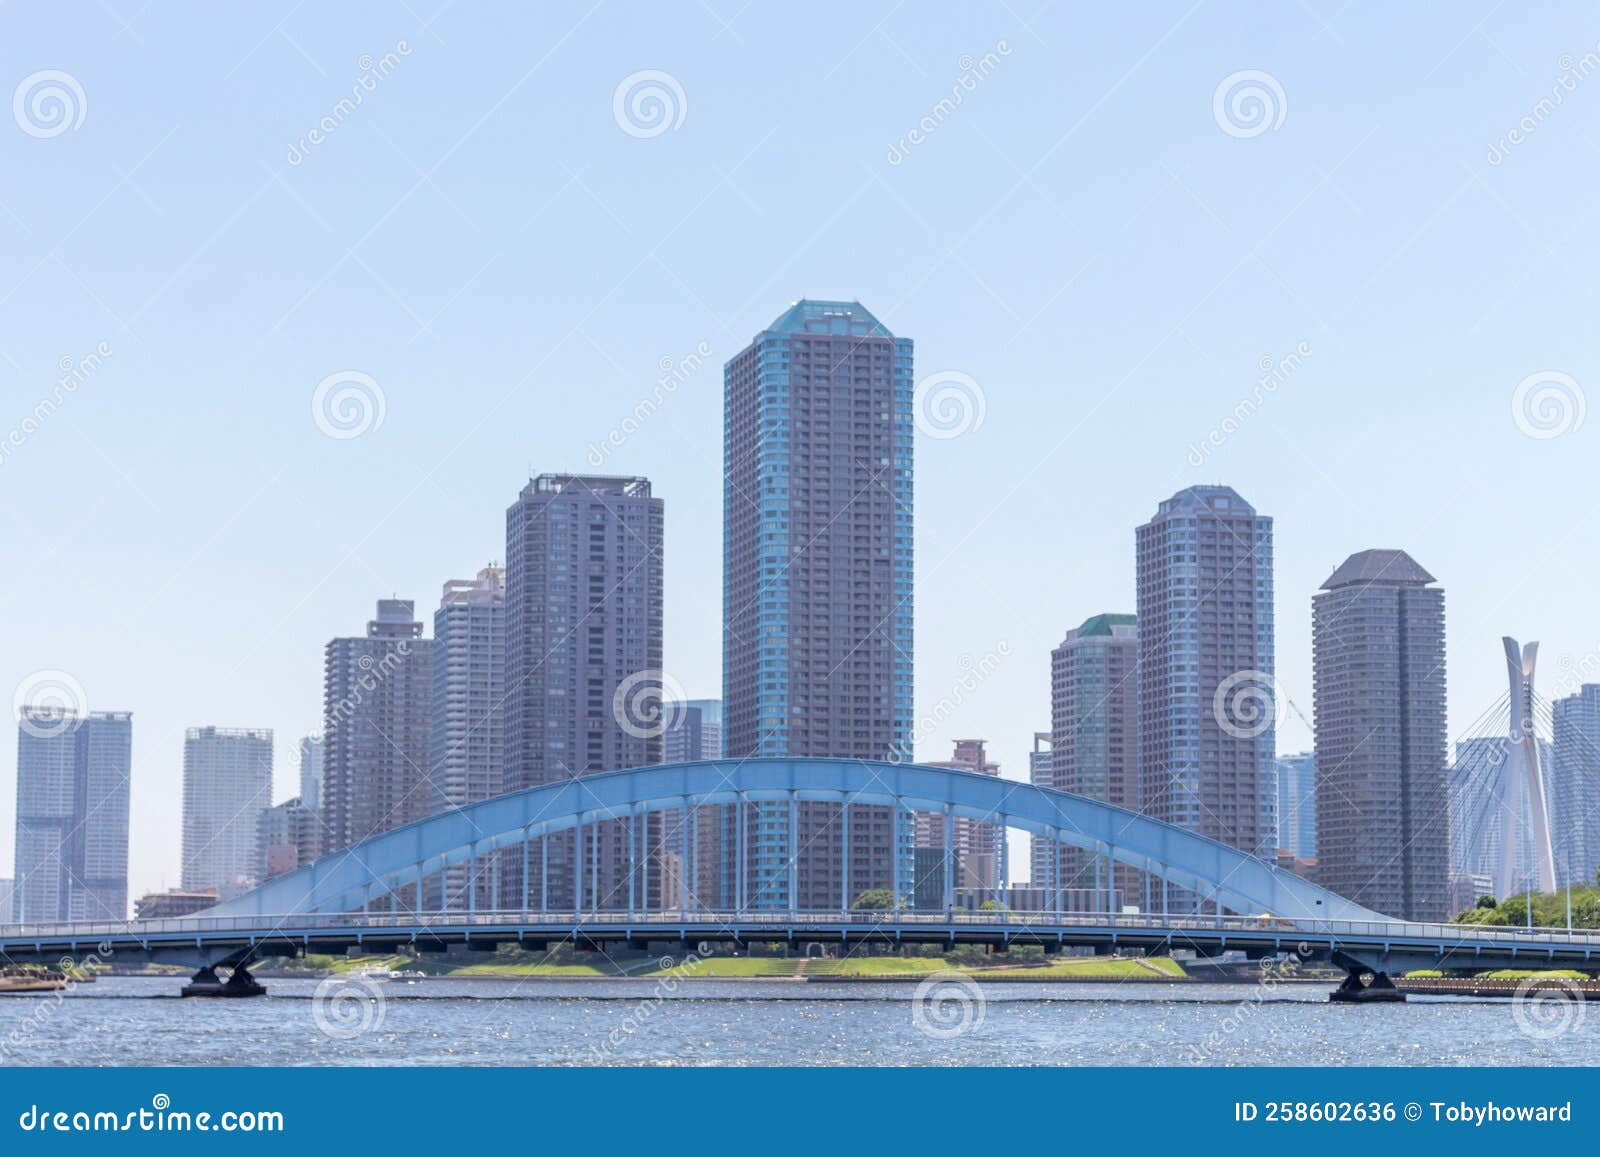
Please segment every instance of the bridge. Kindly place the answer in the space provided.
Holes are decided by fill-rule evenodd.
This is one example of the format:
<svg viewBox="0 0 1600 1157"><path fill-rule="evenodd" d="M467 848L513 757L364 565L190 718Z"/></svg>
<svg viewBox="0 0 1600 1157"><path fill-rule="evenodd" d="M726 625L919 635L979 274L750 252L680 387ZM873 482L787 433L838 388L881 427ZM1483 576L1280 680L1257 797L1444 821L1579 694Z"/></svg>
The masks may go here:
<svg viewBox="0 0 1600 1157"><path fill-rule="evenodd" d="M197 965L192 992L259 993L247 966L262 957L348 950L438 952L457 944L488 950L510 942L533 948L566 941L587 948L673 943L985 944L1003 951L1018 944L1159 952L1188 949L1204 955L1240 950L1252 959L1285 954L1332 963L1347 972L1340 999L1398 999L1389 974L1417 968L1600 968L1600 933L1403 922L1372 911L1276 866L1193 832L1082 796L958 770L876 761L788 758L672 764L592 775L508 793L376 835L191 917L170 920L0 927L0 960L15 963L99 957ZM822 912L796 909L799 865L790 853L783 888L770 891L751 879L744 834L750 807L787 826L787 849L799 848L801 803L886 806L898 822L917 812L938 816L950 849L955 819L975 819L1099 856L1108 864L1106 898L1115 895L1117 866L1159 884L1161 912L1065 912L1063 880L1042 880L1046 911L1017 912L1006 904L1005 840L1000 840L995 909L975 912L956 908L952 856L945 856L941 910L850 910L850 859L842 854L840 904ZM649 889L632 886L644 858L648 817L665 812L694 813L705 806L730 806L737 817L733 904L704 906L681 871L679 894L649 905ZM628 888L612 907L584 906L583 856L575 858L575 903L553 910L542 885L534 891L530 856L546 854L545 836L613 821L625 832ZM492 854L522 864L509 897L498 887L488 910L477 910L475 888L465 911L415 911L426 882ZM890 892L905 898L913 885L895 853ZM1168 886L1182 890L1184 912L1167 911ZM231 970L226 986L217 979L216 968Z"/></svg>

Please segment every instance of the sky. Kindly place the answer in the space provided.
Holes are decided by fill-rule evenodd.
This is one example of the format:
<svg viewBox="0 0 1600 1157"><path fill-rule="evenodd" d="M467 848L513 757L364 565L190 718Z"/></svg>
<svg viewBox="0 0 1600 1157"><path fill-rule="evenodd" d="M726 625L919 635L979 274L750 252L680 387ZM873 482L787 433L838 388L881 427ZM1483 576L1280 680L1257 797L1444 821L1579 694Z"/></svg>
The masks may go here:
<svg viewBox="0 0 1600 1157"><path fill-rule="evenodd" d="M1583 420L1596 377L1596 175L1600 146L1600 17L1587 5L1174 4L1111 6L898 3L473 5L432 1L218 10L106 0L97 5L6 4L0 24L0 232L0 694L64 671L92 709L133 710L131 892L177 885L183 729L201 724L276 730L279 799L295 793L291 749L320 723L323 644L363 630L378 597L410 597L430 621L442 584L503 556L505 509L532 472L596 470L649 476L666 505L665 670L693 697L720 694L721 365L797 297L856 299L916 346L916 376L943 386L946 407L924 406L916 449L916 712L931 719L919 758L945 758L953 738L987 737L1007 776L1024 777L1032 733L1049 727L1049 650L1090 614L1133 610L1133 529L1182 486L1226 482L1274 520L1280 751L1309 749L1311 594L1347 554L1371 547L1405 548L1446 588L1451 735L1462 735L1505 688L1501 635L1541 640L1541 694L1600 664L1598 418ZM0 873L11 865L16 749L0 750ZM1003 657L970 691L962 677L989 654ZM690 367L662 391L662 366Z"/></svg>

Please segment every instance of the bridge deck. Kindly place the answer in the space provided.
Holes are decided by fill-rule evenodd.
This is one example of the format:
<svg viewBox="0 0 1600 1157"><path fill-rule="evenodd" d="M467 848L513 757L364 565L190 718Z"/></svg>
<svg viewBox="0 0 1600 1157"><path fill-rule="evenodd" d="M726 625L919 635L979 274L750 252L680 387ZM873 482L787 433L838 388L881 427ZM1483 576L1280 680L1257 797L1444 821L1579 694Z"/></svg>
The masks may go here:
<svg viewBox="0 0 1600 1157"><path fill-rule="evenodd" d="M1600 969L1600 932L1349 921L1295 922L1272 917L1116 915L991 912L926 913L861 911L801 913L764 912L556 913L500 911L490 912L306 914L275 917L196 917L136 922L0 926L0 959L21 962L87 957L211 964L237 957L354 949L438 951L451 945L582 943L588 945L657 942L715 943L790 942L1028 945L1165 952L1184 949L1210 954L1237 949L1255 957L1285 952L1320 961L1341 954L1390 971L1428 967L1487 969L1507 967Z"/></svg>

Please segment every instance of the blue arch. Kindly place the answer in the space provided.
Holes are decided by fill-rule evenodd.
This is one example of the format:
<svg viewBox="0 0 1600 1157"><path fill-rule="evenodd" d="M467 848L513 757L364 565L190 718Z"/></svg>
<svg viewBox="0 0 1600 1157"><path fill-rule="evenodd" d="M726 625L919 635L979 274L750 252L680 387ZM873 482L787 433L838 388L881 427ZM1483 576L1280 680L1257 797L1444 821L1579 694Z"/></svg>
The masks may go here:
<svg viewBox="0 0 1600 1157"><path fill-rule="evenodd" d="M697 805L799 800L886 805L997 822L1102 855L1216 900L1236 912L1300 920L1386 921L1390 919L1266 862L1193 832L1085 797L969 772L911 764L839 759L773 758L678 763L597 774L505 794L385 832L273 879L254 890L206 911L207 916L274 915L344 911L473 857L583 824Z"/></svg>

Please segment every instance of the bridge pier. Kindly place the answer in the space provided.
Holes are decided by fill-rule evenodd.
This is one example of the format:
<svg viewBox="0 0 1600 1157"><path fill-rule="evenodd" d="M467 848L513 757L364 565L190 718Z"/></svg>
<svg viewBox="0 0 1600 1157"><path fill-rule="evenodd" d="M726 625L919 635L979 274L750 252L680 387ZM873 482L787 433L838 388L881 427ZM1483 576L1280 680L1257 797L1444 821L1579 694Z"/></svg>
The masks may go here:
<svg viewBox="0 0 1600 1157"><path fill-rule="evenodd" d="M1405 1002L1406 995L1395 986L1387 973L1362 966L1347 967L1347 975L1339 987L1329 994L1329 1001L1337 1003L1388 1003ZM1363 979L1370 976L1370 981Z"/></svg>
<svg viewBox="0 0 1600 1157"><path fill-rule="evenodd" d="M181 990L181 997L216 997L239 998L265 995L266 989L249 972L242 963L233 966L226 982L220 981L215 971L216 965L203 966Z"/></svg>

